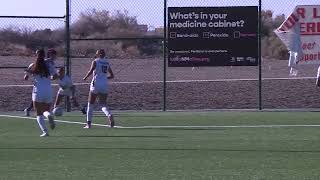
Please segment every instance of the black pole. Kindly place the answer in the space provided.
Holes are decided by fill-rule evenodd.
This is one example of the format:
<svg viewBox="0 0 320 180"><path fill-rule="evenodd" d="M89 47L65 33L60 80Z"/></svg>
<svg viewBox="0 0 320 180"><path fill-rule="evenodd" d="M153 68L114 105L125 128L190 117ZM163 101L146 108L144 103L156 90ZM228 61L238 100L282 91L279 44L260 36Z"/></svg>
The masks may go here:
<svg viewBox="0 0 320 180"><path fill-rule="evenodd" d="M261 50L261 35L262 21L261 23L262 18L262 14L261 9L262 3L261 1L263 0L259 0L259 12L258 29L258 54L259 70L259 110L262 110L262 67Z"/></svg>
<svg viewBox="0 0 320 180"><path fill-rule="evenodd" d="M65 26L66 26L65 30L66 36L66 44L65 48L66 56L65 54L66 59L65 63L66 73L67 75L71 76L70 61L70 7L69 0L66 0L66 22Z"/></svg>
<svg viewBox="0 0 320 180"><path fill-rule="evenodd" d="M66 75L71 76L71 71L70 54L70 1L68 0L66 0L66 12L65 29L65 48L65 63ZM71 110L70 100L69 97L66 97L65 100L66 103L65 104L67 112L70 112Z"/></svg>
<svg viewBox="0 0 320 180"><path fill-rule="evenodd" d="M166 111L166 103L167 105L166 99L167 101L166 95L167 97L166 88L166 82L167 76L166 78L167 70L166 72L167 64L167 0L164 0L164 20L163 24L164 30L163 47L163 80L163 111Z"/></svg>

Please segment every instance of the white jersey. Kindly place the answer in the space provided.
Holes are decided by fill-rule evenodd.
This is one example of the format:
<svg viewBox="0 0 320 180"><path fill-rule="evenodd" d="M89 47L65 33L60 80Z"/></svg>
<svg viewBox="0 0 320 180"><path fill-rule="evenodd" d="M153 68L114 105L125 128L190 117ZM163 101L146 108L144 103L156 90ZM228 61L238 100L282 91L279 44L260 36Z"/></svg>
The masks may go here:
<svg viewBox="0 0 320 180"><path fill-rule="evenodd" d="M93 78L91 84L90 90L95 93L107 93L108 89L108 71L110 67L110 65L106 58L98 58L94 60L96 64L96 67L94 71Z"/></svg>
<svg viewBox="0 0 320 180"><path fill-rule="evenodd" d="M51 81L50 76L52 76L56 74L55 68L53 67L51 63L46 63L46 65L49 71L49 76L47 77L36 74L33 74L33 79L34 77L33 84L33 92L32 97L33 101L40 102L50 103L52 100L52 94ZM30 72L30 70L33 64L30 64L28 70L27 68L27 72Z"/></svg>
<svg viewBox="0 0 320 180"><path fill-rule="evenodd" d="M318 68L317 75L318 80L320 76L320 65Z"/></svg>

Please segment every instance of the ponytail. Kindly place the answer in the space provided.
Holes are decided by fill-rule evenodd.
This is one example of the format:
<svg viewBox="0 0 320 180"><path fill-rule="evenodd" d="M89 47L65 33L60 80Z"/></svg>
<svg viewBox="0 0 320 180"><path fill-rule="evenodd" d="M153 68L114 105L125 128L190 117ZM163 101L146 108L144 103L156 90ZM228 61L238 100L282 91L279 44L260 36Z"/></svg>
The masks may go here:
<svg viewBox="0 0 320 180"><path fill-rule="evenodd" d="M31 71L32 71L33 74L36 74L41 76L42 77L48 77L49 75L49 71L44 60L45 58L45 51L41 49L42 50L37 50L36 54L37 54L36 62L35 62L33 67Z"/></svg>

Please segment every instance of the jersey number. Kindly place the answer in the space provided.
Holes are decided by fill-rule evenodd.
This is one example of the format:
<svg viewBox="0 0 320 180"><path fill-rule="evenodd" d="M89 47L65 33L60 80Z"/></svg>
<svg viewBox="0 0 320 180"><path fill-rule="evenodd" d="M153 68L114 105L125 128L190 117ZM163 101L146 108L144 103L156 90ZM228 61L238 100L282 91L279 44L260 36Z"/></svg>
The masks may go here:
<svg viewBox="0 0 320 180"><path fill-rule="evenodd" d="M108 66L102 66L102 71L103 73L107 73L108 71Z"/></svg>

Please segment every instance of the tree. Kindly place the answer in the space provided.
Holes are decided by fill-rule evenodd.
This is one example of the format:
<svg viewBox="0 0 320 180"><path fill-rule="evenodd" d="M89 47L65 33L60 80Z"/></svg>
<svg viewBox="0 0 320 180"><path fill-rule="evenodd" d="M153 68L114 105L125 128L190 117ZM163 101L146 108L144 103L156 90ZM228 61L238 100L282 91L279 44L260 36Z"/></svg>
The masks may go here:
<svg viewBox="0 0 320 180"><path fill-rule="evenodd" d="M288 59L288 52L286 48L279 38L275 35L274 30L280 26L285 20L285 15L277 15L274 19L273 16L273 12L269 10L265 11L262 11L261 16L262 14L262 27L261 31L262 39L262 55L265 57L269 57L279 59Z"/></svg>
<svg viewBox="0 0 320 180"><path fill-rule="evenodd" d="M137 22L136 17L129 15L128 11L117 11L114 13L104 10L99 11L95 9L92 9L85 12L81 13L77 21L71 25L72 37L77 38L87 38L91 39L98 38L121 38L138 37L142 37L143 33L138 29L139 25ZM86 47L84 43L77 45L77 54L89 55L87 54L93 50L89 51L85 49L100 48L104 48L111 54L117 54L121 57L125 57L136 56L140 55L140 50L138 49L138 45L137 41L133 40L116 40L100 43L86 43L91 45ZM82 52L79 52L79 49L82 49ZM115 50L118 53L114 53ZM103 47L100 46L103 45Z"/></svg>

